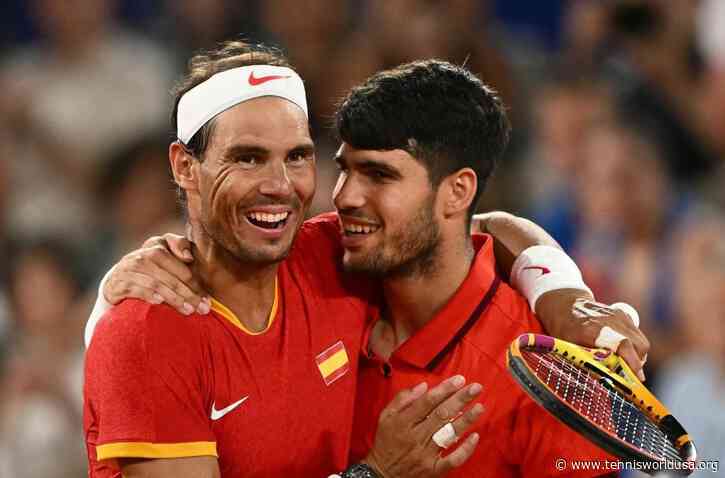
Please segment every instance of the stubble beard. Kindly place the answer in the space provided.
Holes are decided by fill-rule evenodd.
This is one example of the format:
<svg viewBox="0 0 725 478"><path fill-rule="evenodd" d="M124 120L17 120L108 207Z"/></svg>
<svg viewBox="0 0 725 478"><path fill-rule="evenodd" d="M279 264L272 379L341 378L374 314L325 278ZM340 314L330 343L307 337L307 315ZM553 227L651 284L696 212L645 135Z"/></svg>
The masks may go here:
<svg viewBox="0 0 725 478"><path fill-rule="evenodd" d="M435 269L439 253L440 237L440 230L433 213L433 206L435 195L432 195L414 217L396 233L387 238L382 246L355 263L344 264L346 271L366 274L379 279L406 278L428 275Z"/></svg>
<svg viewBox="0 0 725 478"><path fill-rule="evenodd" d="M214 224L206 220L202 220L201 225L204 233L217 250L222 251L224 255L242 264L268 265L280 262L288 256L292 246L292 242L284 249L275 254L271 254L267 253L262 249L247 245L244 241L235 234L232 226L225 226L221 224ZM283 241L286 239L279 239Z"/></svg>

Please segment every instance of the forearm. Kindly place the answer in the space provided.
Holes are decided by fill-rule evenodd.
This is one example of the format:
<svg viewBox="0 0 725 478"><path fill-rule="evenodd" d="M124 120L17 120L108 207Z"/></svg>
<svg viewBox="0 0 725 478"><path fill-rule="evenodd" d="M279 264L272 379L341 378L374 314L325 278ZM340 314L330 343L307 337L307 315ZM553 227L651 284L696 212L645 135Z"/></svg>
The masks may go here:
<svg viewBox="0 0 725 478"><path fill-rule="evenodd" d="M542 228L531 221L505 212L492 212L474 216L472 231L489 233L494 239L494 251L499 269L509 280L510 284L523 295L542 323L548 334L586 346L607 348L619 352L643 381L644 376L641 370L644 358L649 350L649 341L638 329L638 313L630 306L620 303L609 306L593 302L594 296L584 281L580 270L571 258L567 256L556 241Z"/></svg>
<svg viewBox="0 0 725 478"><path fill-rule="evenodd" d="M543 294L536 302L535 312L541 321L548 335L556 337L562 337L566 335L564 332L574 322L578 323L580 320L573 316L574 303L578 300L592 300L593 298L590 292L580 289L559 289Z"/></svg>
<svg viewBox="0 0 725 478"><path fill-rule="evenodd" d="M548 234L545 230L530 220L501 211L496 211L487 213L474 215L472 226L473 232L482 232L490 234L494 239L494 251L497 263L505 276L509 278L514 260L529 247L540 245L561 248L554 238Z"/></svg>
<svg viewBox="0 0 725 478"><path fill-rule="evenodd" d="M572 321L577 320L573 315L573 305L577 300L594 298L590 290L584 282L579 268L561 249L558 243L541 227L529 220L502 211L498 211L474 216L473 230L488 233L494 238L494 250L499 268L513 286L526 297L532 309L537 315L549 334L555 336L566 335L566 330L572 327Z"/></svg>

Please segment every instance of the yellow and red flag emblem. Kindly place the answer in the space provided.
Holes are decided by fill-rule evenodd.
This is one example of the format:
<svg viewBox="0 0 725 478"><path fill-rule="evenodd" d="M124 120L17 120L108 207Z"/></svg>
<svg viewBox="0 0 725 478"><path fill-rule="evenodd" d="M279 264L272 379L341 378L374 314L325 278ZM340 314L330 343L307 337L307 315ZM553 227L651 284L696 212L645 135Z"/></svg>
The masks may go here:
<svg viewBox="0 0 725 478"><path fill-rule="evenodd" d="M321 353L315 359L319 370L326 385L330 385L345 374L349 369L349 359L344 345L342 341L338 341Z"/></svg>

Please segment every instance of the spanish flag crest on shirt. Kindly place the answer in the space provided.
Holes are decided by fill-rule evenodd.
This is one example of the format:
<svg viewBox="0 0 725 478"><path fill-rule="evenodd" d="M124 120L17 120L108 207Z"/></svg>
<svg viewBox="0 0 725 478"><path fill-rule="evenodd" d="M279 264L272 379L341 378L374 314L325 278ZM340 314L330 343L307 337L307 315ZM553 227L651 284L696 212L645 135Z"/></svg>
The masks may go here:
<svg viewBox="0 0 725 478"><path fill-rule="evenodd" d="M342 341L338 341L318 355L315 360L322 377L326 385L330 385L346 374L349 369L349 359L344 345Z"/></svg>

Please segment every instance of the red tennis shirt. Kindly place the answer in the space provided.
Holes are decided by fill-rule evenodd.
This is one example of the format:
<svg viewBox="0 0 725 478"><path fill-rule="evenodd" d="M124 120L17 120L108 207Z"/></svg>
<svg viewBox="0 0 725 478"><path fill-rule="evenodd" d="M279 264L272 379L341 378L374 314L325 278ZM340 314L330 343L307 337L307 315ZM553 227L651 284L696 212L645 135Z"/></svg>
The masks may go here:
<svg viewBox="0 0 725 478"><path fill-rule="evenodd" d="M399 391L425 381L432 386L456 374L463 374L469 383L478 382L483 385L482 401L485 411L474 430L481 436L475 454L463 465L446 476L453 477L569 477L600 476L602 472L583 472L559 471L555 468L556 460L614 460L610 456L559 422L527 396L508 373L505 362L505 353L510 343L521 334L527 332L542 332L542 326L523 297L497 278L491 237L485 235L474 237L477 254L468 276L451 299L432 320L400 346L386 362L371 354L368 341L374 322L369 324L362 346L351 455L351 460L356 461L365 456L372 446L379 413Z"/></svg>
<svg viewBox="0 0 725 478"><path fill-rule="evenodd" d="M359 352L368 310L367 302L351 295L340 269L339 227L334 214L305 222L287 259L279 265L276 295L268 329L255 335L246 330L230 310L215 301L210 315L185 317L166 305L152 305L136 300L125 300L100 321L86 356L84 422L91 478L121 477L116 459L122 457L159 458L217 456L223 477L324 476L347 467Z"/></svg>

